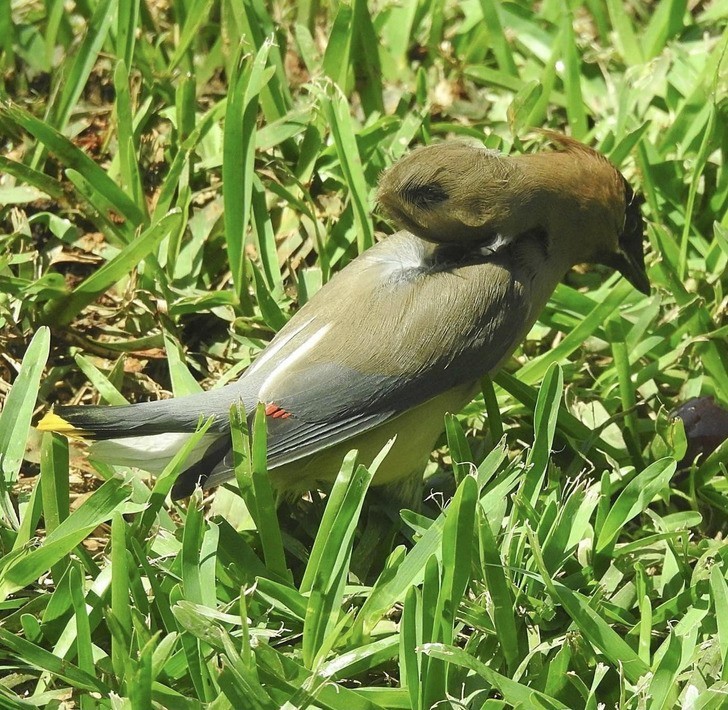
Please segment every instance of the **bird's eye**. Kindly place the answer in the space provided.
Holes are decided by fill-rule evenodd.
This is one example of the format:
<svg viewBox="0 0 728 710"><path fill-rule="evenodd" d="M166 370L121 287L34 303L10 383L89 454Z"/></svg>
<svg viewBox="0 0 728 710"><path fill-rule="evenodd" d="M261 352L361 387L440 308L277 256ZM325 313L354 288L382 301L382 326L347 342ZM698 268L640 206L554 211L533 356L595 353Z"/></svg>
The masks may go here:
<svg viewBox="0 0 728 710"><path fill-rule="evenodd" d="M422 209L427 209L435 206L447 200L449 196L447 192L442 186L437 183L431 182L425 184L412 182L408 182L402 188L400 194L402 199L412 205Z"/></svg>

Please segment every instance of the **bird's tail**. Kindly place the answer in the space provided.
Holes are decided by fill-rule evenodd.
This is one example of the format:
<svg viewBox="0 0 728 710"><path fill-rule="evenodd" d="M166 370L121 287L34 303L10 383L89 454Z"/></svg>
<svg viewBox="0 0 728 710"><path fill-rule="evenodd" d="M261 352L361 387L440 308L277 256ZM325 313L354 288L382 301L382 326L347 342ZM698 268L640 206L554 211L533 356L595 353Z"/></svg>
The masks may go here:
<svg viewBox="0 0 728 710"><path fill-rule="evenodd" d="M89 457L109 464L131 466L156 474L160 473L189 438L205 420L205 409L198 407L193 396L122 406L60 406L46 414L37 426L38 430L56 432L72 438L90 441ZM215 421L185 462L185 468L172 492L175 499L191 493L197 482L203 483L207 476L204 471L212 471L230 448L229 435L225 430L227 421L215 416Z"/></svg>
<svg viewBox="0 0 728 710"><path fill-rule="evenodd" d="M101 440L169 433L192 433L198 428L200 421L205 419L205 409L196 405L197 396L186 397L119 406L60 406L47 413L36 427L41 431L53 431L71 437L92 440Z"/></svg>

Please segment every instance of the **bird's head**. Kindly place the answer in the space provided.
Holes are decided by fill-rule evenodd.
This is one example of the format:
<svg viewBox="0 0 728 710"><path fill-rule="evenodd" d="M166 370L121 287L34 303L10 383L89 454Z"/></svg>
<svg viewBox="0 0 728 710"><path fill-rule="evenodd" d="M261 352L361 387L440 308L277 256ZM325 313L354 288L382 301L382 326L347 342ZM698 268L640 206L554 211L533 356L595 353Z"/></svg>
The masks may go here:
<svg viewBox="0 0 728 710"><path fill-rule="evenodd" d="M421 238L435 243L470 242L484 242L503 230L505 224L515 208L512 190L514 169L508 157L477 144L460 141L449 141L417 148L395 164L381 176L376 201L396 223Z"/></svg>
<svg viewBox="0 0 728 710"><path fill-rule="evenodd" d="M514 156L506 156L472 143L451 141L418 148L385 172L381 178L377 198L378 202L396 223L424 240L439 243L472 244L498 252L524 235L542 234L544 251L553 268L566 270L577 263L588 262L603 264L619 270L640 292L649 293L643 253L644 222L640 210L642 202L616 168L602 155L578 141L556 133L544 131L557 150Z"/></svg>
<svg viewBox="0 0 728 710"><path fill-rule="evenodd" d="M645 267L644 256L645 224L641 209L644 199L632 187L612 163L600 153L572 138L550 131L542 131L550 141L558 146L558 151L519 156L515 159L541 176L536 180L548 185L544 214L548 214L548 225L558 247L567 252L566 259L573 263L597 263L616 269L638 290L647 295L651 292Z"/></svg>

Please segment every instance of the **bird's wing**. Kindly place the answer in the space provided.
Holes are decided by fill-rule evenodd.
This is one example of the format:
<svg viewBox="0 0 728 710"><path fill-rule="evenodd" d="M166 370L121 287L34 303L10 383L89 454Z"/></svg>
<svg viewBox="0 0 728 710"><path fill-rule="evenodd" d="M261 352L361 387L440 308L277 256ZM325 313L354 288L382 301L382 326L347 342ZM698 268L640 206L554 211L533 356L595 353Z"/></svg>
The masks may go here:
<svg viewBox="0 0 728 710"><path fill-rule="evenodd" d="M296 460L384 424L391 418L453 388L474 381L507 358L533 322L526 280L521 277L508 252L484 257L479 251L475 260L437 262L432 247L407 233L399 233L371 249L334 278L308 307L301 310L271 344L236 386L267 406L269 465L276 466Z"/></svg>

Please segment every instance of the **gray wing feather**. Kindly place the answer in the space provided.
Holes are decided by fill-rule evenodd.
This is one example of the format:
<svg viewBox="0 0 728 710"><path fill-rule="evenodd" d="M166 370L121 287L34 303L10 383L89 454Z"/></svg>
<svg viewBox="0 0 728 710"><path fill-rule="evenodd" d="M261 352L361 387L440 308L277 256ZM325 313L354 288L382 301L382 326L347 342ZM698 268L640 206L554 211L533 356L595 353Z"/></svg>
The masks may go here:
<svg viewBox="0 0 728 710"><path fill-rule="evenodd" d="M239 384L247 390L257 390L257 399L291 414L285 418L269 418L269 462L272 467L295 460L373 428L447 390L471 382L497 367L512 351L532 322L527 279L521 278L507 253L479 257L480 262L433 267L430 246L406 233L398 233L360 257L329 283L316 301L317 309L303 309L278 336L285 338L289 326L297 331L276 354L251 374L255 381L246 386L246 375ZM305 327L293 321L305 319Z"/></svg>

